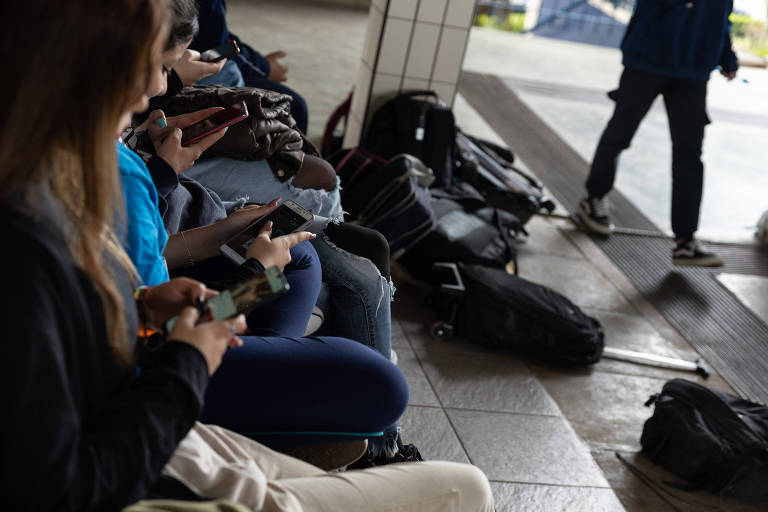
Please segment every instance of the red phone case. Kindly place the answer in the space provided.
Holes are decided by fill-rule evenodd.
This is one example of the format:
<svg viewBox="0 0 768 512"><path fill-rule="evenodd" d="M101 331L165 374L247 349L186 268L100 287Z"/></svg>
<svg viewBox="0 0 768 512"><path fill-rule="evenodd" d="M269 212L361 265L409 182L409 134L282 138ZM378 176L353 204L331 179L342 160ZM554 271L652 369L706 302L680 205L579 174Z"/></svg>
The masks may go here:
<svg viewBox="0 0 768 512"><path fill-rule="evenodd" d="M239 103L217 112L186 128L182 131L195 131L200 130L202 126L211 126L197 135L185 140L183 132L181 146L186 147L195 143L209 135L229 126L246 119L249 115L245 101Z"/></svg>

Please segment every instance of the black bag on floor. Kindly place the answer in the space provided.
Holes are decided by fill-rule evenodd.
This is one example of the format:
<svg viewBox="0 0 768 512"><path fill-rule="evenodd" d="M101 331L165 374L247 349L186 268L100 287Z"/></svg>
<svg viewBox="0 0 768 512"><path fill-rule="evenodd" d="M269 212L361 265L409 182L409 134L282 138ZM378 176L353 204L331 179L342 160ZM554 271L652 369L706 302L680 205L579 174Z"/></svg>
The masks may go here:
<svg viewBox="0 0 768 512"><path fill-rule="evenodd" d="M397 259L408 249L430 233L434 228L435 222L430 193L427 189L434 179L430 169L411 155L398 155L385 161L363 150L353 149L341 152L331 158L342 183L341 196L345 210L350 216L352 221L381 232L389 242L392 257Z"/></svg>
<svg viewBox="0 0 768 512"><path fill-rule="evenodd" d="M506 210L516 215L524 226L532 216L543 209L552 212L555 207L554 203L542 193L542 183L513 165L514 155L507 149L486 141L474 138L458 131L456 136L457 156L456 178L471 184L481 193L489 205Z"/></svg>
<svg viewBox="0 0 768 512"><path fill-rule="evenodd" d="M515 239L521 225L514 215L499 209L488 207L481 195L470 186L463 184L446 189L431 189L432 197L432 206L436 219L435 229L425 237L407 253L400 262L415 276L429 276L434 261L471 263L506 269L516 273L517 269L516 257L517 253Z"/></svg>
<svg viewBox="0 0 768 512"><path fill-rule="evenodd" d="M644 424L641 440L643 451L650 459L689 483L689 487L677 486L689 490L703 489L723 496L751 502L768 503L768 407L682 379L672 379L664 385L660 394L653 395L645 405L655 404L653 415Z"/></svg>
<svg viewBox="0 0 768 512"><path fill-rule="evenodd" d="M604 335L600 322L587 315L567 298L551 289L510 274L500 269L476 265L457 264L453 267L458 275L448 280L444 274L438 276L441 291L435 294L432 300L442 312L443 317L455 333L480 345L496 348L507 348L554 362L578 365L595 364L601 357L604 345Z"/></svg>
<svg viewBox="0 0 768 512"><path fill-rule="evenodd" d="M373 153L386 158L402 153L414 155L434 171L435 179L434 186L441 187L451 183L454 162L456 133L455 121L451 109L440 101L439 96L433 91L415 91L402 94L388 101L373 114L365 133L361 146Z"/></svg>

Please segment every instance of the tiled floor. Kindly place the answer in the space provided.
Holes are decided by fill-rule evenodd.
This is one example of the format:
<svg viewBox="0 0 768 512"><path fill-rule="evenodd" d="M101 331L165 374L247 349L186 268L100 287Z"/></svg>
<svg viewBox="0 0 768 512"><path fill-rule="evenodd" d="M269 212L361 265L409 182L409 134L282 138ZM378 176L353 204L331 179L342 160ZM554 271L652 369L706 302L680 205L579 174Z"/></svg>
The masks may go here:
<svg viewBox="0 0 768 512"><path fill-rule="evenodd" d="M694 375L605 359L591 368L562 368L523 358L509 352L488 350L459 339L441 340L431 338L428 329L437 316L424 304L424 289L411 284L400 274L393 271L398 289L394 303L393 344L411 389L411 402L401 422L405 442L416 444L426 458L468 462L478 465L490 478L498 512L527 511L745 511L758 509L718 500L707 493L682 493L660 483L673 478L637 454L643 422L652 412L642 404L670 378L678 376L699 380ZM529 222L530 238L519 245L520 275L558 290L603 323L608 346L692 359L698 357L684 340L636 290L590 239L561 219L536 217ZM334 106L345 97L355 80L355 66L360 56L367 17L364 11L303 2L228 0L230 27L245 40L266 51L282 48L288 51L289 83L306 96L310 107L310 138L318 141L324 123ZM459 125L470 133L499 140L460 96L454 108ZM728 385L715 374L708 384L726 390ZM488 59L494 56L474 49L467 58ZM607 84L615 81L614 72L597 71ZM540 54L548 48L537 47L542 67L554 65ZM563 72L552 68L553 77Z"/></svg>

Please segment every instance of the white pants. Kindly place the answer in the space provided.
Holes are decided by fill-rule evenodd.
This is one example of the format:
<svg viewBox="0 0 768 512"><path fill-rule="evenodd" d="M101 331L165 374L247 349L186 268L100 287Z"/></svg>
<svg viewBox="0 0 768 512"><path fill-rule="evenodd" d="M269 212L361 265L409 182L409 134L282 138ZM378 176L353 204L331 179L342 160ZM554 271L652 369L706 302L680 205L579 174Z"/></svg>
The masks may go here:
<svg viewBox="0 0 768 512"><path fill-rule="evenodd" d="M493 512L493 500L488 480L480 470L473 465L439 461L396 464L362 470L328 473L314 466L272 450L249 439L222 428L198 423L179 447L165 470L202 496L233 500L260 512L385 512Z"/></svg>

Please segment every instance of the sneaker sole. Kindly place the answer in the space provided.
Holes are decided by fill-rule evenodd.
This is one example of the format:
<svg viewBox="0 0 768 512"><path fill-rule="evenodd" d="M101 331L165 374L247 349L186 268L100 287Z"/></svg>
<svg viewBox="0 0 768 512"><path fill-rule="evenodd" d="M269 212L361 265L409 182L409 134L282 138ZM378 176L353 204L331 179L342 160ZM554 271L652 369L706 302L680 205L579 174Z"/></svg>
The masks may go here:
<svg viewBox="0 0 768 512"><path fill-rule="evenodd" d="M613 225L607 226L594 222L588 215L579 208L576 212L576 217L579 223L589 231L593 233L605 236L610 236L613 232L614 228Z"/></svg>
<svg viewBox="0 0 768 512"><path fill-rule="evenodd" d="M707 267L719 267L724 265L724 261L720 257L714 256L716 257L700 258L672 258L672 263L677 266Z"/></svg>

